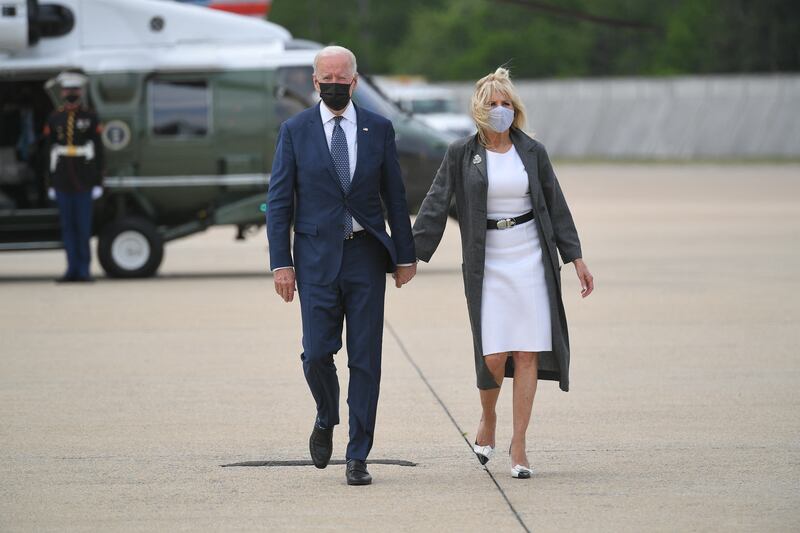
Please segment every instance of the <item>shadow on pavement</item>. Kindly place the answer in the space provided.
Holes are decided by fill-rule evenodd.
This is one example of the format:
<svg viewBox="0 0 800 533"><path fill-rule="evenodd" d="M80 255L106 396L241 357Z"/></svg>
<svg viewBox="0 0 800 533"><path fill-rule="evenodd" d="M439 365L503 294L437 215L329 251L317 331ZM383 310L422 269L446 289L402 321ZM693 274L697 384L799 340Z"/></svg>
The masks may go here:
<svg viewBox="0 0 800 533"><path fill-rule="evenodd" d="M282 467L305 466L313 466L313 462L309 460L268 460L264 461L248 461L236 463L220 465L222 467ZM376 459L374 460L369 460L368 464L372 465L376 464L402 466L405 467L414 467L418 464L410 461L395 459ZM346 460L336 459L329 462L330 465L342 465L346 464Z"/></svg>

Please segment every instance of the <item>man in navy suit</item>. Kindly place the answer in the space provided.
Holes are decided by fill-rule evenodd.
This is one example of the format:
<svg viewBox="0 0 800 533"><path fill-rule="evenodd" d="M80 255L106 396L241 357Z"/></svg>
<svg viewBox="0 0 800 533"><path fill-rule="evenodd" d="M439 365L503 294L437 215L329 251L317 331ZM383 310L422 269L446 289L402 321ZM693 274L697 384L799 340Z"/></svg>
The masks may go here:
<svg viewBox="0 0 800 533"><path fill-rule="evenodd" d="M365 463L373 442L380 378L386 272L392 272L398 289L416 274L416 256L391 121L354 105L350 99L358 81L355 56L345 48L332 46L322 49L315 58L313 82L323 101L286 121L280 129L268 192L267 227L271 265L277 293L287 302L292 302L296 286L300 299L303 335L301 356L305 376L316 403L317 415L309 442L310 455L316 467L325 469L331 457L333 429L339 422L339 386L333 356L342 348L342 325L346 316L348 365L350 372L348 395L350 433L346 454L347 461L346 478L349 485L366 485L372 482ZM391 235L386 232L382 204L387 212ZM294 229L294 245L289 244L292 225Z"/></svg>

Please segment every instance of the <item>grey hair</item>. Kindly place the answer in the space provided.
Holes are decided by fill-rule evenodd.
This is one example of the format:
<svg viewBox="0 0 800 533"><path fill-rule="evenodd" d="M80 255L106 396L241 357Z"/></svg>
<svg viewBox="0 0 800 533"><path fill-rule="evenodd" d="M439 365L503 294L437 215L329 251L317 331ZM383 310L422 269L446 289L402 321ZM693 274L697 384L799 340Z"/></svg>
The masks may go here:
<svg viewBox="0 0 800 533"><path fill-rule="evenodd" d="M346 48L339 46L327 46L320 50L316 55L313 62L313 71L315 75L317 72L318 63L321 58L335 55L344 54L348 56L351 66L351 73L354 77L357 73L357 65L356 58L353 52Z"/></svg>

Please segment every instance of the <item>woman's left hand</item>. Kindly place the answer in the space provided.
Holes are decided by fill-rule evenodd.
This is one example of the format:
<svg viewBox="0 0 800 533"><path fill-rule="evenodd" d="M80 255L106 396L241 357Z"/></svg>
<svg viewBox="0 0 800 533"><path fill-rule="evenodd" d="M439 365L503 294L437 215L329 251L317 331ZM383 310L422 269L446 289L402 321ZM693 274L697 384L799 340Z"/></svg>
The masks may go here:
<svg viewBox="0 0 800 533"><path fill-rule="evenodd" d="M594 286L593 277L588 268L582 259L578 258L573 261L579 281L581 285L581 296L584 298L588 296L593 292Z"/></svg>

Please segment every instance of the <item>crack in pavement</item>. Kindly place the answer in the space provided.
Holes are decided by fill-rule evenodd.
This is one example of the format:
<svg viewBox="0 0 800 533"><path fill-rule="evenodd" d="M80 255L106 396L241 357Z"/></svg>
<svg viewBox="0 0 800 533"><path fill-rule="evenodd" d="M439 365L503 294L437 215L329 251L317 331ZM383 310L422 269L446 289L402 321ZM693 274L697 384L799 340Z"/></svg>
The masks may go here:
<svg viewBox="0 0 800 533"><path fill-rule="evenodd" d="M402 353L416 371L422 380L446 414L454 426L457 430L471 452L473 452L472 446L466 436L466 434L455 419L446 405L427 379L421 369L413 359L394 328L388 320L385 320L385 325L397 343ZM524 531L530 533L530 529L526 525L501 486L500 486L492 472L484 465L484 469L500 493Z"/></svg>

